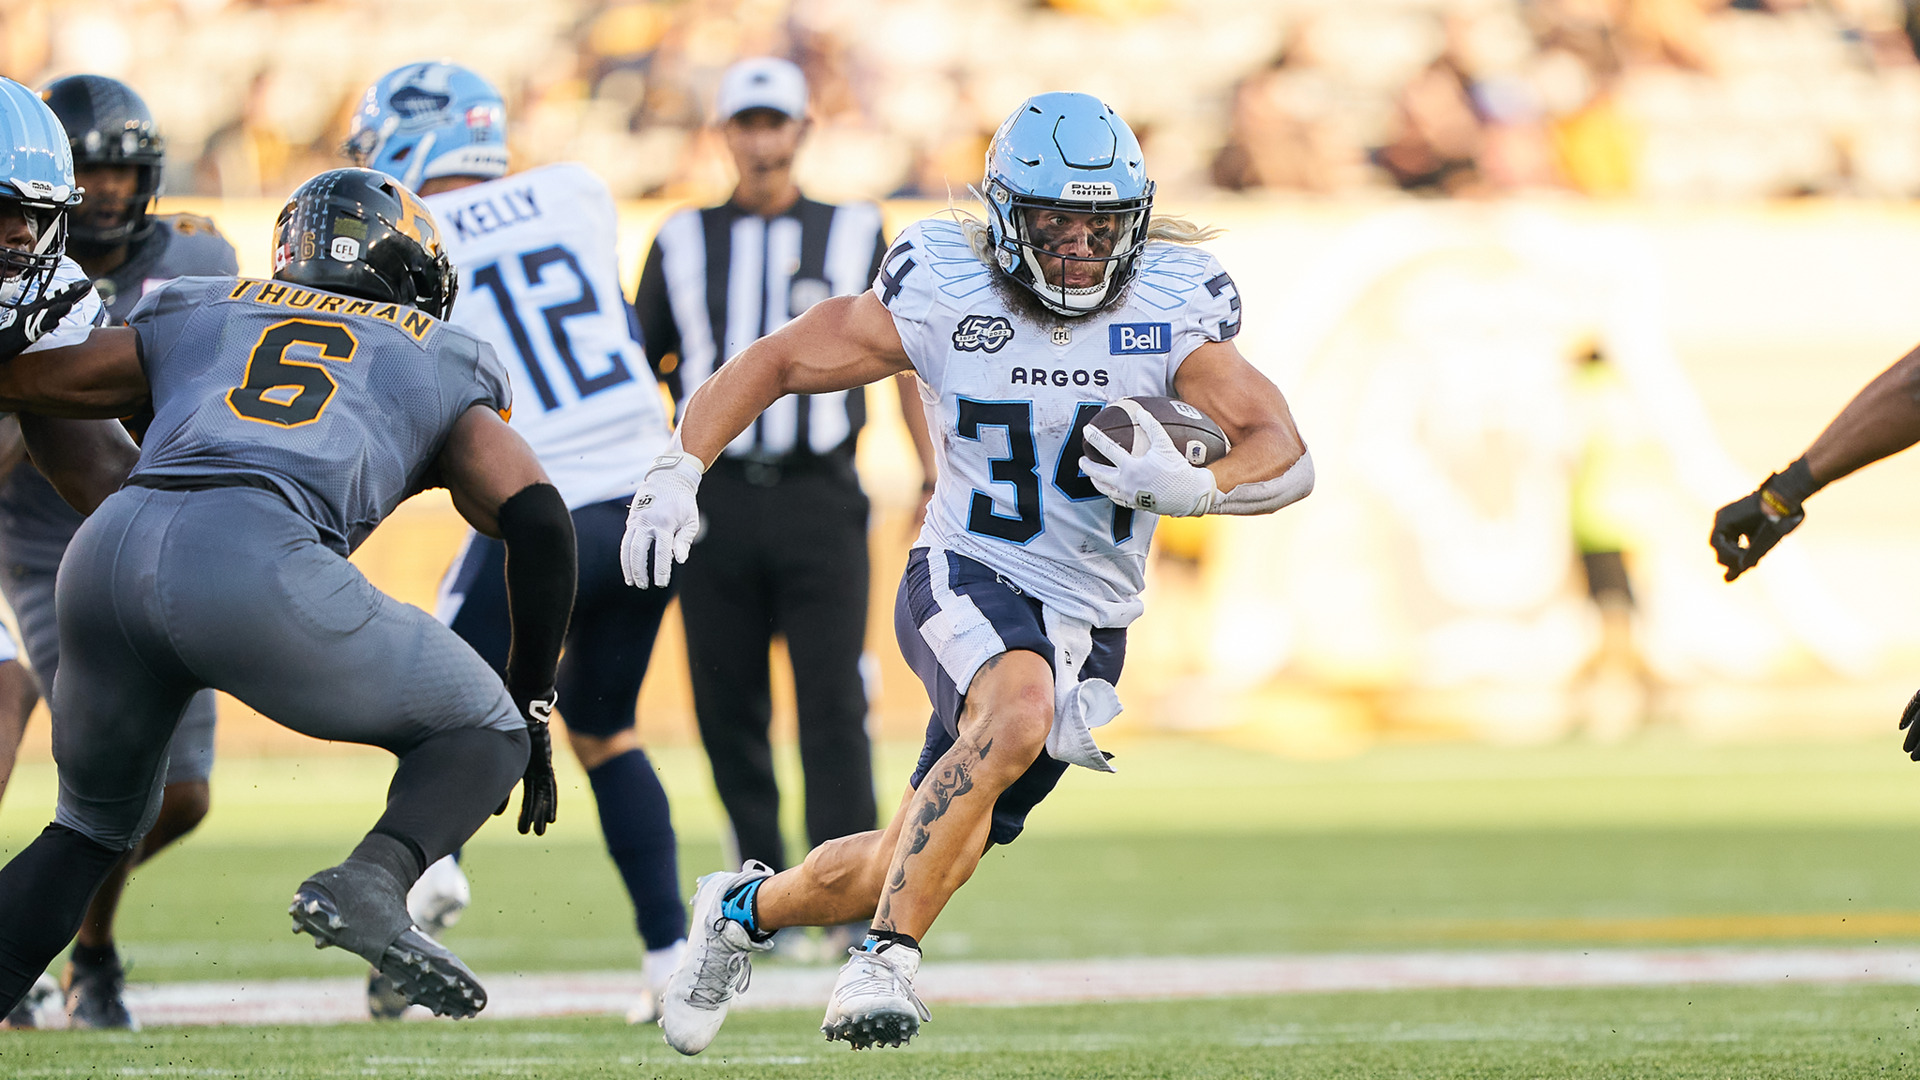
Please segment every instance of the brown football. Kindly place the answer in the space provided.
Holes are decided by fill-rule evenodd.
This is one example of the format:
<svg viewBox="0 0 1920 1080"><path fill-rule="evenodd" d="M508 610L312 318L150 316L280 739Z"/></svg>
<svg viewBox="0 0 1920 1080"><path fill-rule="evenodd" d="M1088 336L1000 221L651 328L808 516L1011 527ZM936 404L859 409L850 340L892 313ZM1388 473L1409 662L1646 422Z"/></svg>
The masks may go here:
<svg viewBox="0 0 1920 1080"><path fill-rule="evenodd" d="M1218 425L1197 408L1183 401L1167 397L1136 396L1129 399L1138 403L1163 426L1176 446L1191 464L1204 467L1224 456L1229 450L1228 440ZM1123 449L1132 452L1136 428L1133 418L1116 403L1108 406L1095 415L1089 424L1104 433ZM1099 464L1111 464L1104 455L1088 444L1084 451L1086 457Z"/></svg>

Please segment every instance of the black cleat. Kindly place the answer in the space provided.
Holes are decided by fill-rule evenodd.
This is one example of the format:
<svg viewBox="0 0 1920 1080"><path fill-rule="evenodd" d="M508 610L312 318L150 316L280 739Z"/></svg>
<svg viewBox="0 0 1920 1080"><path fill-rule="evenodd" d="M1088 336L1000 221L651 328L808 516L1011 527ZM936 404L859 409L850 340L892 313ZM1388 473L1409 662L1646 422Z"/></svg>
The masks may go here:
<svg viewBox="0 0 1920 1080"><path fill-rule="evenodd" d="M106 963L93 965L70 959L63 978L70 1028L139 1031L139 1024L131 1015L124 1001L125 972L118 956L114 955Z"/></svg>
<svg viewBox="0 0 1920 1080"><path fill-rule="evenodd" d="M405 892L391 875L375 865L350 861L310 877L299 889L289 910L295 932L314 936L316 947L336 946L366 958L402 998L444 1016L469 1019L485 1007L488 996L475 975L457 957L414 926L405 909Z"/></svg>

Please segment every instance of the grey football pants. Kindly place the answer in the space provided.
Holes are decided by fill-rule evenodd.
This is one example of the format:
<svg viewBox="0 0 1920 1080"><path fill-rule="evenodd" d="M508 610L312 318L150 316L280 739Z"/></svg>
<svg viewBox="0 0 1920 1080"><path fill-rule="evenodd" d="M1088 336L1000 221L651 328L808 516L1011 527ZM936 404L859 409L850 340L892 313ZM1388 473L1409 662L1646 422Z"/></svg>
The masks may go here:
<svg viewBox="0 0 1920 1080"><path fill-rule="evenodd" d="M272 492L243 487L172 492L130 486L110 497L77 532L58 575L61 665L53 690L53 746L61 780L56 822L110 848L131 849L157 818L164 783L169 739L194 693L209 687L225 691L288 728L316 738L378 746L402 755L433 735L469 728L518 733L525 728L499 677L459 638L425 612L379 593L349 561L320 543L318 531Z"/></svg>
<svg viewBox="0 0 1920 1080"><path fill-rule="evenodd" d="M20 631L21 645L51 710L52 688L60 659L58 622L56 616L56 569L18 568L0 575L0 589L15 614ZM193 695L182 716L169 748L166 780L168 784L208 780L215 755L216 702L212 690Z"/></svg>

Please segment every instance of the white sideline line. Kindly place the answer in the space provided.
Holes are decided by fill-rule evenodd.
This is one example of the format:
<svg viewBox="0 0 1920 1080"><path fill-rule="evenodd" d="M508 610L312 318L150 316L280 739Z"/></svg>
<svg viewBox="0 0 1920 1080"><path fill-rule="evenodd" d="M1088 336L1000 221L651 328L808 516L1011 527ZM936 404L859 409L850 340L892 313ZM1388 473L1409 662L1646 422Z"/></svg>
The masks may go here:
<svg viewBox="0 0 1920 1080"><path fill-rule="evenodd" d="M1920 984L1920 949L1862 948L1531 951L1144 958L1025 962L931 963L922 968L916 987L932 1004L1022 1005L1164 998L1193 998L1321 992L1429 989L1663 986L1680 984L1855 983ZM336 978L129 985L126 994L130 1011L148 1026L235 1024L324 1024L367 1020L364 979ZM506 1018L623 1013L642 993L637 971L493 976L485 980L491 998L483 1017ZM833 967L762 966L736 1008L823 1008L837 972Z"/></svg>

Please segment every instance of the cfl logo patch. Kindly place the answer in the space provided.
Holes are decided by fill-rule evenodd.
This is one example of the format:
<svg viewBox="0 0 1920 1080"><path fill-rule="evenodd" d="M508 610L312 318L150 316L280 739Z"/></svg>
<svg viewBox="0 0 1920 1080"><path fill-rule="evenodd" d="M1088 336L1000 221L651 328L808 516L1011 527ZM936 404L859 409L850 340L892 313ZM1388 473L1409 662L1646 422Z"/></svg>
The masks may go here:
<svg viewBox="0 0 1920 1080"><path fill-rule="evenodd" d="M1171 348L1171 323L1112 324L1109 328L1110 355L1160 354L1169 352Z"/></svg>

